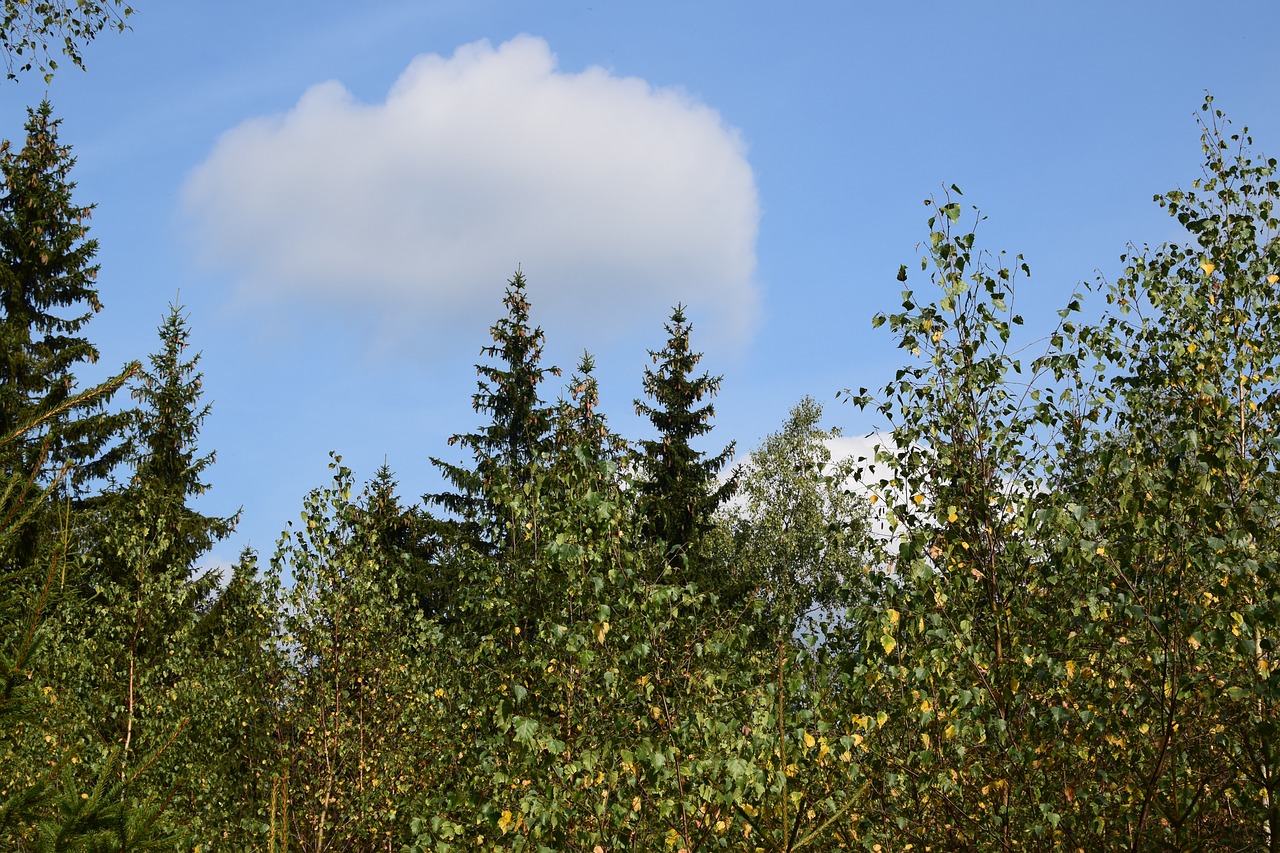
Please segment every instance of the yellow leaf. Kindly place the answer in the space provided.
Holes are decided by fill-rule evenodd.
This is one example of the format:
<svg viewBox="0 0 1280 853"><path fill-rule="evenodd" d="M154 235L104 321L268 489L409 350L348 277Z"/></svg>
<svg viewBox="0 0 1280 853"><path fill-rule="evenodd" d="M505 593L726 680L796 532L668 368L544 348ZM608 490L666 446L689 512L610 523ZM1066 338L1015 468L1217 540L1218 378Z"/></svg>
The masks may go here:
<svg viewBox="0 0 1280 853"><path fill-rule="evenodd" d="M895 609L888 609L887 613L891 625L895 626L899 623L900 617L900 613Z"/></svg>
<svg viewBox="0 0 1280 853"><path fill-rule="evenodd" d="M893 637L886 635L882 635L881 639L881 643L884 648L886 654L891 654L896 647L896 641Z"/></svg>
<svg viewBox="0 0 1280 853"><path fill-rule="evenodd" d="M596 638L599 643L603 644L606 636L610 629L610 623L607 621L603 621L596 626Z"/></svg>
<svg viewBox="0 0 1280 853"><path fill-rule="evenodd" d="M1201 269L1205 272L1206 275L1212 274L1216 268L1214 264L1210 262L1206 261L1200 264Z"/></svg>
<svg viewBox="0 0 1280 853"><path fill-rule="evenodd" d="M1188 354L1194 354L1197 348L1195 343L1191 343L1186 346Z"/></svg>
<svg viewBox="0 0 1280 853"><path fill-rule="evenodd" d="M512 812L508 810L504 810L498 822L498 826L502 833L506 834L513 822L513 817Z"/></svg>
<svg viewBox="0 0 1280 853"><path fill-rule="evenodd" d="M959 519L957 514L954 510L949 512L948 517L948 522L954 523Z"/></svg>
<svg viewBox="0 0 1280 853"><path fill-rule="evenodd" d="M816 743L814 737L810 733L806 732L803 735L803 741L806 747L813 747Z"/></svg>
<svg viewBox="0 0 1280 853"><path fill-rule="evenodd" d="M869 503L875 504L878 500L878 496L874 494L872 494L869 499Z"/></svg>
<svg viewBox="0 0 1280 853"><path fill-rule="evenodd" d="M1280 275L1275 274L1271 274L1267 276L1267 282L1272 285L1274 285L1278 282L1280 282Z"/></svg>
<svg viewBox="0 0 1280 853"><path fill-rule="evenodd" d="M917 494L912 497L912 499L917 505L921 505L924 501L924 496L921 494Z"/></svg>

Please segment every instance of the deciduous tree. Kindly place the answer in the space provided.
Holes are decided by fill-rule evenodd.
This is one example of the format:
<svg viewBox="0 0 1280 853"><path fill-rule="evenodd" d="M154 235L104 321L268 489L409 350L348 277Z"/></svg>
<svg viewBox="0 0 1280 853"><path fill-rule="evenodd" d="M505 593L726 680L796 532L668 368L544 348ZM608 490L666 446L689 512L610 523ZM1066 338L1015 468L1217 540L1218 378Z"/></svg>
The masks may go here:
<svg viewBox="0 0 1280 853"><path fill-rule="evenodd" d="M28 0L5 0L0 28L0 53L4 54L7 76L11 80L34 69L43 75L46 83L50 82L58 66L56 55L61 53L76 67L83 68L82 48L104 30L124 31L127 27L127 20L133 13L132 7L121 0L41 0L35 3Z"/></svg>
<svg viewBox="0 0 1280 853"><path fill-rule="evenodd" d="M793 408L781 430L770 434L739 468L736 498L721 507L718 518L726 562L737 567L759 591L785 635L791 635L807 616L834 609L841 601L840 589L853 587L870 559L868 541L870 535L866 500L850 489L858 461L848 457L835 461L828 443L841 433L821 429L822 406L808 396Z"/></svg>

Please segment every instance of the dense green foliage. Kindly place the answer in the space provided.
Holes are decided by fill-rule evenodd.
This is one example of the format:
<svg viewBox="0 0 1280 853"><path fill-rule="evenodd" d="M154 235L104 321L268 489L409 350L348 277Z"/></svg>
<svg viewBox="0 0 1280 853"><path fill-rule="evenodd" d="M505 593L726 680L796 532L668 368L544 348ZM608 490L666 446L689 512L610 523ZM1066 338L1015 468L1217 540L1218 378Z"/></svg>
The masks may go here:
<svg viewBox="0 0 1280 853"><path fill-rule="evenodd" d="M332 482L311 492L263 568L251 552L223 572L205 568L209 550L235 523L195 509L214 456L198 448L207 409L185 316L170 308L154 355L102 385L77 392L74 371L95 354L82 330L93 308L92 252L48 105L32 113L25 148L2 156L6 190L0 214L0 849L53 851L846 850L1130 849L1280 850L1280 681L1273 664L1279 618L1280 232L1277 169L1205 103L1203 177L1158 199L1186 232L1186 243L1129 251L1120 278L1093 286L1098 317L1074 294L1038 356L1026 359L1013 297L1030 266L980 249L955 190L933 202L921 270L930 292L904 289L901 312L879 316L909 361L881 392L849 394L889 435L870 460L836 459L820 406L808 397L725 479L731 450L704 452L720 378L701 374L681 307L670 316L667 343L640 379L655 436L629 441L609 428L588 354L555 404L543 401L542 343L522 274L511 278L472 403L484 424L452 440L471 456L464 464L437 462L454 491L406 504L387 466L363 486L335 454ZM137 409L101 415L113 392L131 382Z"/></svg>
<svg viewBox="0 0 1280 853"><path fill-rule="evenodd" d="M805 398L793 408L781 430L766 437L741 467L737 482L737 504L721 510L712 552L721 555L759 593L786 636L808 628L840 606L847 595L850 580L860 575L869 558L869 515L865 498L849 488L859 463L850 455L834 461L830 442L840 436L839 430L821 430L822 407L811 398Z"/></svg>

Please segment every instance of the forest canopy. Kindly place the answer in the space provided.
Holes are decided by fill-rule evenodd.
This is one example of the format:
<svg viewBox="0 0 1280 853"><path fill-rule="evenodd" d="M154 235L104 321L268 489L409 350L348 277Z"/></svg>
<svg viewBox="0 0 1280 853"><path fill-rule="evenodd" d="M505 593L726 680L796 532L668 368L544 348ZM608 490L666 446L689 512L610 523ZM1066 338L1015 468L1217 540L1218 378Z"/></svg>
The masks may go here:
<svg viewBox="0 0 1280 853"><path fill-rule="evenodd" d="M1031 272L1026 259L982 247L956 187L930 203L922 256L899 269L903 310L871 319L900 350L904 365L883 389L847 391L847 401L884 419L887 437L871 459L837 459L817 401L801 399L773 434L732 468L733 445L712 440L720 377L702 373L693 328L676 305L637 384L648 436L620 436L603 416L592 356L585 353L568 379L543 360L544 334L533 322L537 286L515 272L477 369L476 426L433 457L450 490L409 500L387 465L362 483L337 454L270 556L246 552L225 577L201 570L202 559L236 524L193 508L215 456L199 442L209 410L184 308L170 306L152 351L102 384L80 388L76 372L96 358L88 321L111 300L94 286L96 249L73 181L74 160L48 104L30 111L24 140L0 151L0 846L17 850L537 850L1280 849L1277 638L1280 229L1276 167L1206 99L1201 110L1204 174L1155 200L1182 228L1182 241L1125 253L1122 274L1070 296L1039 354L1016 345L1015 293Z"/></svg>

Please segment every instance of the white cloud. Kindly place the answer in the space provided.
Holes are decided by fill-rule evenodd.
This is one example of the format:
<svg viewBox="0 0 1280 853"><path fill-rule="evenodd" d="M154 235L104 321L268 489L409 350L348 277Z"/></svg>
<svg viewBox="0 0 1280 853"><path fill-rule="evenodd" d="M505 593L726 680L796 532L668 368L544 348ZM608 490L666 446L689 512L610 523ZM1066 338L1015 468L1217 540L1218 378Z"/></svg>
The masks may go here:
<svg viewBox="0 0 1280 853"><path fill-rule="evenodd" d="M891 466L883 462L876 462L877 448L893 454L898 450L892 434L872 433L864 436L839 436L828 439L825 443L832 454L833 463L853 458L862 474L862 478L849 477L844 484L852 493L869 500L878 491L876 487L879 480L891 470ZM889 523L884 501L868 504L869 532L873 538L887 544L890 553L895 553L902 538Z"/></svg>
<svg viewBox="0 0 1280 853"><path fill-rule="evenodd" d="M829 438L824 443L832 455L832 461L837 462L848 458L856 459L865 458L868 466L875 462L876 448L880 445L891 452L896 446L891 437L874 433L863 436L850 436L842 435Z"/></svg>
<svg viewBox="0 0 1280 853"><path fill-rule="evenodd" d="M202 576L207 576L211 575L216 578L216 585L219 590L225 589L234 574L236 560L227 559L225 555L213 554L206 554L201 564L197 569L197 573Z"/></svg>
<svg viewBox="0 0 1280 853"><path fill-rule="evenodd" d="M494 48L486 40L461 47L450 58L426 54L412 61L380 104L361 104L337 81L315 85L284 115L249 120L226 133L188 179L183 198L202 258L233 273L247 296L298 297L374 308L387 317L410 315L445 330L465 317L494 317L502 287L518 264L527 273L537 315L591 326L599 336L619 332L638 320L650 329L676 301L686 302L714 338L743 339L753 328L758 301L754 278L759 202L744 143L716 112L685 93L591 67L579 73L562 72L545 40L523 35Z"/></svg>

